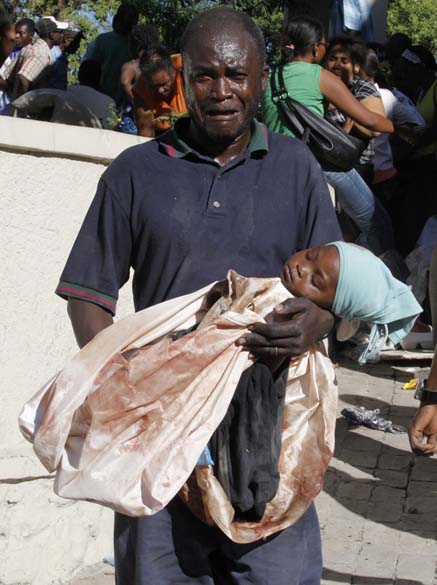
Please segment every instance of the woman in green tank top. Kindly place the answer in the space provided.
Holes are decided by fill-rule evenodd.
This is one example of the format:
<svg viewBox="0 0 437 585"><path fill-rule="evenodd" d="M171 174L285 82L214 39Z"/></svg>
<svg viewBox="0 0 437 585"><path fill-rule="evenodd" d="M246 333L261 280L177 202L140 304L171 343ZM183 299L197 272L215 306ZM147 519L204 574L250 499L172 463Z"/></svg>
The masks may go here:
<svg viewBox="0 0 437 585"><path fill-rule="evenodd" d="M322 69L319 64L326 54L326 43L322 24L315 19L308 17L298 17L290 21L287 31L288 43L284 49L287 62L283 71L285 85L289 95L322 117L325 110L325 103L330 102L352 120L373 131L393 133L394 129L392 122L386 118L365 108L351 93L341 79L329 71ZM357 242L367 247L378 255L394 246L394 241L390 217L376 200L373 193L355 169L346 172L325 171L325 176L328 182L334 186L337 198L343 210L353 221L361 232ZM268 84L263 99L263 113L264 121L271 130L291 136L292 132L282 120L277 106L272 100L270 84Z"/></svg>
<svg viewBox="0 0 437 585"><path fill-rule="evenodd" d="M298 17L289 22L287 34L289 41L283 51L287 62L283 71L285 85L290 96L304 105L320 116L324 116L326 103L330 102L354 121L373 131L393 133L394 129L392 122L386 118L370 111L359 102L340 79L329 71L325 70L319 65L326 53L326 42L322 25L315 19L308 17ZM271 130L292 136L292 133L282 120L279 114L278 108L272 100L270 83L268 84L263 99L263 117L266 124Z"/></svg>

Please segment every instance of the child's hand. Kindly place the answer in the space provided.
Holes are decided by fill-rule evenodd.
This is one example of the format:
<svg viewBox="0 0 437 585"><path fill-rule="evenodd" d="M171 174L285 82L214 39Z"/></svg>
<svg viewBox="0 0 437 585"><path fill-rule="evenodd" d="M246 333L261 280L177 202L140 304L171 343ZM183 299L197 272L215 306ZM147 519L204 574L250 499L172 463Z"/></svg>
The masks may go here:
<svg viewBox="0 0 437 585"><path fill-rule="evenodd" d="M293 298L287 300L275 308L273 320L271 314L268 318L269 323L257 323L249 327L251 334L237 340L237 344L258 358L269 357L295 357L307 351L311 345L329 333L334 325L334 317L332 313L319 307L306 298Z"/></svg>

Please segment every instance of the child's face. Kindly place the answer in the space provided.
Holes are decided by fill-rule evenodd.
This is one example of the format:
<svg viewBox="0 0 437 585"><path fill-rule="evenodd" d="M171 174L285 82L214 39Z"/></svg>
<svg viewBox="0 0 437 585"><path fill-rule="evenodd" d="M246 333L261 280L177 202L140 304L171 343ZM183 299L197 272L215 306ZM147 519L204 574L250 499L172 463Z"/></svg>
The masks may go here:
<svg viewBox="0 0 437 585"><path fill-rule="evenodd" d="M285 287L295 296L308 298L318 305L324 308L331 308L335 295L338 280L340 263L338 249L334 246L322 246L315 248L307 249L296 253L288 259L281 273L281 280Z"/></svg>

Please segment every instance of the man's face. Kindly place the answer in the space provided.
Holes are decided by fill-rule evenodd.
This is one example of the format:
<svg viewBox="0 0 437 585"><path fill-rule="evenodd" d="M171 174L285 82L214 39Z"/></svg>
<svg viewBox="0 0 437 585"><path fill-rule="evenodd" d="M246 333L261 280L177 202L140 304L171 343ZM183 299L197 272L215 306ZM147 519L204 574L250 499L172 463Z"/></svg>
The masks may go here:
<svg viewBox="0 0 437 585"><path fill-rule="evenodd" d="M4 31L4 37L3 35L4 43L9 47L11 44L13 48L13 46L15 43L15 28L13 24L9 26Z"/></svg>
<svg viewBox="0 0 437 585"><path fill-rule="evenodd" d="M60 45L63 38L63 33L60 31L54 31L56 32L52 32L50 35L52 41L55 46Z"/></svg>
<svg viewBox="0 0 437 585"><path fill-rule="evenodd" d="M15 28L16 38L15 37L16 46L21 49L26 46L32 42L33 34L27 27L26 25L20 25Z"/></svg>
<svg viewBox="0 0 437 585"><path fill-rule="evenodd" d="M350 84L354 78L354 65L348 52L339 47L334 46L329 52L326 62L327 69L342 79L345 84Z"/></svg>
<svg viewBox="0 0 437 585"><path fill-rule="evenodd" d="M268 70L260 65L256 44L246 31L228 31L199 33L190 42L184 55L184 73L186 101L191 120L199 134L206 140L216 143L231 143L244 133L250 125L257 111L260 95L267 78Z"/></svg>
<svg viewBox="0 0 437 585"><path fill-rule="evenodd" d="M148 78L147 83L150 89L154 96L158 99L165 100L173 93L175 84L175 72L173 68L171 71L164 69L156 72Z"/></svg>

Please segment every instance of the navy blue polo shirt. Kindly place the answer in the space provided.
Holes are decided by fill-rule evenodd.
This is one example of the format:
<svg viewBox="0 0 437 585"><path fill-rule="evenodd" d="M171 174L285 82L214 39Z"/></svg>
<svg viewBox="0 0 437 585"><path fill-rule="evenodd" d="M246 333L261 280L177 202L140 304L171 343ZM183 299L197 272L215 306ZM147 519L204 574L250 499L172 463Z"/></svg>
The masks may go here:
<svg viewBox="0 0 437 585"><path fill-rule="evenodd" d="M56 292L64 298L71 297L93 302L115 314L119 288L128 280L130 267L134 268L133 289L135 309L139 310L162 301L191 292L213 281L224 279L230 267L245 276L266 277L278 276L286 259L295 251L341 239L341 235L326 184L317 162L305 145L294 139L267 131L264 125L254 121L250 143L246 151L223 166L192 149L183 139L189 119L180 119L173 129L157 139L128 149L115 159L102 176L94 198L72 249Z"/></svg>

